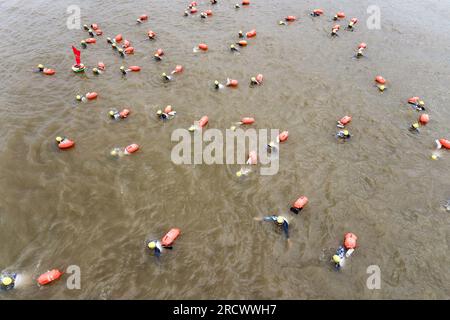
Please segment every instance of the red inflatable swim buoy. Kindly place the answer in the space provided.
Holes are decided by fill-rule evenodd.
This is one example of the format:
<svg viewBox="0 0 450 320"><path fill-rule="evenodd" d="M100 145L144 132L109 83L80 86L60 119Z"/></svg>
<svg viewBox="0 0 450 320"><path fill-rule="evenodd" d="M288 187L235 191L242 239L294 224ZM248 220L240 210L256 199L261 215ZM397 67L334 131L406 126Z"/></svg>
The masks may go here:
<svg viewBox="0 0 450 320"><path fill-rule="evenodd" d="M357 236L355 234L351 233L346 233L344 236L344 247L347 249L355 249L356 247Z"/></svg>
<svg viewBox="0 0 450 320"><path fill-rule="evenodd" d="M297 214L305 207L309 200L308 199L306 196L300 196L294 203L290 209L290 210L296 214Z"/></svg>
<svg viewBox="0 0 450 320"><path fill-rule="evenodd" d="M150 39L154 39L156 37L156 33L151 30L150 29L147 33L147 34L149 38Z"/></svg>
<svg viewBox="0 0 450 320"><path fill-rule="evenodd" d="M256 36L256 31L257 30L253 29L252 30L246 33L247 38L251 38Z"/></svg>
<svg viewBox="0 0 450 320"><path fill-rule="evenodd" d="M443 139L436 140L436 142L438 149L442 148L443 147L446 149L450 149L450 140L445 139L441 138Z"/></svg>
<svg viewBox="0 0 450 320"><path fill-rule="evenodd" d="M322 15L324 12L322 9L314 9L313 11L313 15L318 16Z"/></svg>
<svg viewBox="0 0 450 320"><path fill-rule="evenodd" d="M139 145L137 144L132 144L128 146L125 149L125 154L131 154L139 150Z"/></svg>
<svg viewBox="0 0 450 320"><path fill-rule="evenodd" d="M125 43L121 46L124 48L128 48L130 45L130 41L129 41L125 39L124 42Z"/></svg>
<svg viewBox="0 0 450 320"><path fill-rule="evenodd" d="M262 74L259 74L255 77L256 79L259 84L262 83L264 78Z"/></svg>
<svg viewBox="0 0 450 320"><path fill-rule="evenodd" d="M243 40L240 40L237 44L240 46L244 47L247 46L247 41Z"/></svg>
<svg viewBox="0 0 450 320"><path fill-rule="evenodd" d="M127 118L130 113L130 110L128 109L123 109L123 110L119 112L120 117L123 118Z"/></svg>
<svg viewBox="0 0 450 320"><path fill-rule="evenodd" d="M408 99L408 103L410 104L414 104L415 105L419 103L420 99L419 97L412 97Z"/></svg>
<svg viewBox="0 0 450 320"><path fill-rule="evenodd" d="M242 3L242 5L250 5L250 1L248 0L243 0Z"/></svg>
<svg viewBox="0 0 450 320"><path fill-rule="evenodd" d="M241 124L253 124L255 121L255 119L251 117L243 117L241 120Z"/></svg>
<svg viewBox="0 0 450 320"><path fill-rule="evenodd" d="M60 278L63 273L57 269L53 269L53 270L47 272L39 276L38 280L37 280L40 285L46 285Z"/></svg>
<svg viewBox="0 0 450 320"><path fill-rule="evenodd" d="M376 76L375 79L376 82L380 84L385 84L386 82L386 80L381 76Z"/></svg>
<svg viewBox="0 0 450 320"><path fill-rule="evenodd" d="M92 100L97 98L98 96L99 95L95 92L90 92L86 94L86 97L88 100Z"/></svg>
<svg viewBox="0 0 450 320"><path fill-rule="evenodd" d="M106 67L104 63L102 62L98 62L98 69L103 70L105 70Z"/></svg>
<svg viewBox="0 0 450 320"><path fill-rule="evenodd" d="M49 75L54 75L56 71L53 69L44 68L42 72L44 73L42 74Z"/></svg>
<svg viewBox="0 0 450 320"><path fill-rule="evenodd" d="M193 7L190 9L190 13L193 14L197 13L198 9L197 11L197 8Z"/></svg>
<svg viewBox="0 0 450 320"><path fill-rule="evenodd" d="M257 155L256 151L250 151L249 154L248 161L247 159L247 164L252 165L256 165L257 163Z"/></svg>
<svg viewBox="0 0 450 320"><path fill-rule="evenodd" d="M420 115L418 120L420 124L425 125L429 122L429 115L427 114L422 114Z"/></svg>
<svg viewBox="0 0 450 320"><path fill-rule="evenodd" d="M163 56L164 55L164 51L160 48L158 48L155 53L155 56Z"/></svg>
<svg viewBox="0 0 450 320"><path fill-rule="evenodd" d="M74 146L75 144L75 142L65 137L56 137L56 139L59 149L68 149Z"/></svg>
<svg viewBox="0 0 450 320"><path fill-rule="evenodd" d="M352 118L351 116L345 116L338 121L338 126L343 127L349 123L351 122Z"/></svg>
<svg viewBox="0 0 450 320"><path fill-rule="evenodd" d="M199 49L203 51L207 51L208 49L208 48L207 44L202 43L201 42L198 46Z"/></svg>
<svg viewBox="0 0 450 320"><path fill-rule="evenodd" d="M134 47L130 47L132 46L125 48L124 51L126 54L134 54Z"/></svg>
<svg viewBox="0 0 450 320"><path fill-rule="evenodd" d="M291 22L296 20L296 16L288 15L290 16L285 17L285 20Z"/></svg>
<svg viewBox="0 0 450 320"><path fill-rule="evenodd" d="M95 32L97 36L101 36L103 33L104 32L100 29L96 30L95 31Z"/></svg>
<svg viewBox="0 0 450 320"><path fill-rule="evenodd" d="M227 81L226 86L233 87L237 87L238 85L238 80L233 79L229 79L228 77Z"/></svg>
<svg viewBox="0 0 450 320"><path fill-rule="evenodd" d="M358 49L366 49L367 48L367 44L363 42L364 43L360 43L358 46Z"/></svg>
<svg viewBox="0 0 450 320"><path fill-rule="evenodd" d="M123 39L121 34L119 34L115 36L115 41L118 43L120 43L122 40Z"/></svg>
<svg viewBox="0 0 450 320"><path fill-rule="evenodd" d="M172 107L173 106L169 105L165 107L164 112L164 113L168 114L168 113L172 112Z"/></svg>
<svg viewBox="0 0 450 320"><path fill-rule="evenodd" d="M135 72L138 72L142 69L138 66L130 66L129 65L128 70Z"/></svg>
<svg viewBox="0 0 450 320"><path fill-rule="evenodd" d="M148 20L148 15L144 15L146 14L142 15L139 17L140 22L141 21L145 21Z"/></svg>
<svg viewBox="0 0 450 320"><path fill-rule="evenodd" d="M204 116L199 120L198 124L200 128L203 128L207 124L209 120L208 116L204 115L206 116Z"/></svg>
<svg viewBox="0 0 450 320"><path fill-rule="evenodd" d="M212 16L213 14L212 10L206 10L205 12L208 16Z"/></svg>
<svg viewBox="0 0 450 320"><path fill-rule="evenodd" d="M183 66L181 65L177 65L173 71L172 70L172 74L179 73L181 73L183 70Z"/></svg>
<svg viewBox="0 0 450 320"><path fill-rule="evenodd" d="M345 13L343 12L338 12L335 17L339 18L340 19L346 18L345 17Z"/></svg>
<svg viewBox="0 0 450 320"><path fill-rule="evenodd" d="M96 31L97 30L99 29L98 25L95 23L94 22L91 26L92 29Z"/></svg>
<svg viewBox="0 0 450 320"><path fill-rule="evenodd" d="M89 44L93 44L96 43L96 39L94 38L88 38L84 41Z"/></svg>
<svg viewBox="0 0 450 320"><path fill-rule="evenodd" d="M280 133L278 137L279 142L285 142L288 138L289 134L288 131L284 131Z"/></svg>
<svg viewBox="0 0 450 320"><path fill-rule="evenodd" d="M163 247L171 247L174 243L181 233L180 229L176 228L173 228L169 230L169 231L166 235L165 234L161 240L161 243Z"/></svg>

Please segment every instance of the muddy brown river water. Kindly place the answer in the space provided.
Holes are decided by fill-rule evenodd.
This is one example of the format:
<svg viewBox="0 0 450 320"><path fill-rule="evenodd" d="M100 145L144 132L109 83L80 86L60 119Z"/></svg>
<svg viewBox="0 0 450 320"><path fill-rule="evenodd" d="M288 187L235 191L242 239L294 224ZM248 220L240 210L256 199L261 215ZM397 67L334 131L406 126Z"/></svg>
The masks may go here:
<svg viewBox="0 0 450 320"><path fill-rule="evenodd" d="M436 299L450 298L449 213L443 210L440 203L450 197L450 152L441 149L438 161L430 160L436 138L450 137L449 85L450 81L450 7L448 1L347 1L278 1L254 0L248 8L234 9L234 1L219 0L219 5L211 6L208 1L199 0L199 10L213 9L214 16L202 21L198 15L182 17L188 1L22 1L0 1L0 27L3 38L0 63L0 195L0 270L17 271L30 281L12 291L0 292L0 299ZM289 130L289 140L281 146L279 172L272 176L251 175L241 180L234 175L239 165L175 165L170 157L174 144L170 138L174 129L188 127L205 113L210 117L209 128L225 129L242 116L255 116L254 128ZM85 31L67 29L67 6L80 5L82 24L98 23L105 34L81 53L84 64L92 67L102 60L108 68L101 76L73 74L71 46L88 37ZM81 290L69 290L65 284L67 276L49 287L37 287L35 278L52 267L64 270L71 264L81 268ZM348 231L358 234L358 249L341 272L334 271L329 259ZM161 237L172 227L180 227L182 234L172 251L165 252L158 263L145 248L145 239ZM292 247L287 250L285 240L267 224L255 222L253 217L279 213L289 218ZM405 101L412 96L424 97L431 122L416 135L407 130L419 115ZM331 16L342 9L348 17L359 17L354 33L341 29L338 38L330 39ZM121 59L105 41L120 32L135 46L135 54ZM238 30L248 31L256 27L257 35L239 55L230 53L229 45L237 40ZM335 141L336 120L351 113L351 141L342 144ZM136 155L112 160L109 150L135 142L142 146ZM369 265L381 267L381 290L369 290L366 285ZM366 26L369 5L378 5L381 11L381 30L371 30ZM127 120L113 123L107 116L108 109L129 106L133 112ZM170 104L177 110L176 118L164 123L155 118L157 108ZM303 193L311 200L299 216L289 213L290 203ZM240 80L239 88L215 91L211 83L231 77ZM173 82L163 83L159 76L181 63L185 70ZM76 140L75 148L65 151L57 150L55 136L64 135ZM99 92L98 100L79 104L74 96L91 91ZM379 73L388 80L388 89L380 94L372 81ZM120 64L142 66L141 72L121 77ZM31 71L40 63L57 70L53 77ZM258 73L264 74L264 85L250 89L249 78ZM366 58L352 59L359 42L367 42ZM287 15L296 15L299 19L286 27L276 23ZM192 48L203 41L209 45L208 53L192 53ZM163 60L157 63L151 56L158 47L166 52ZM325 15L314 19L307 14L316 7L324 8ZM146 12L150 20L138 26L135 19ZM155 42L147 39L148 28L158 33Z"/></svg>

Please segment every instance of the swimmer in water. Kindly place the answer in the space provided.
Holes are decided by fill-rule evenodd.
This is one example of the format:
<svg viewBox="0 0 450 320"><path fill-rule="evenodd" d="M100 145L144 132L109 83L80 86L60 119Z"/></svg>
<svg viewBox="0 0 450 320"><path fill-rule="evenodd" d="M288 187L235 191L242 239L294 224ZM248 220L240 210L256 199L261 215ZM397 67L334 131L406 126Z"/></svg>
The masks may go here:
<svg viewBox="0 0 450 320"><path fill-rule="evenodd" d="M260 221L271 222L275 223L278 227L282 228L287 240L289 240L289 224L286 218L282 216L270 215L272 216L268 216L261 218L253 218L257 221Z"/></svg>
<svg viewBox="0 0 450 320"><path fill-rule="evenodd" d="M336 134L336 135L337 138L341 139L346 140L351 138L351 136L348 130L342 130L340 131Z"/></svg>
<svg viewBox="0 0 450 320"><path fill-rule="evenodd" d="M240 49L236 48L237 47L233 44L230 45L230 50L234 52L239 52L239 50Z"/></svg>
<svg viewBox="0 0 450 320"><path fill-rule="evenodd" d="M158 117L160 119L164 121L165 120L170 120L174 118L176 114L176 111L164 112L162 110L158 110L156 114Z"/></svg>
<svg viewBox="0 0 450 320"><path fill-rule="evenodd" d="M156 240L152 240L147 243L147 245L148 249L158 258L160 257L163 251L163 248L160 242L161 241Z"/></svg>
<svg viewBox="0 0 450 320"><path fill-rule="evenodd" d="M414 123L410 126L409 130L414 133L420 133L419 128L419 123Z"/></svg>
<svg viewBox="0 0 450 320"><path fill-rule="evenodd" d="M216 90L224 88L224 85L218 82L220 81L216 80L214 82L214 87Z"/></svg>
<svg viewBox="0 0 450 320"><path fill-rule="evenodd" d="M173 77L166 74L167 73L162 73L161 77L162 77L164 81L168 82L173 80Z"/></svg>
<svg viewBox="0 0 450 320"><path fill-rule="evenodd" d="M15 283L17 276L17 274L15 273L10 273L4 272L0 274L0 290L4 290L7 291L12 289L15 287Z"/></svg>

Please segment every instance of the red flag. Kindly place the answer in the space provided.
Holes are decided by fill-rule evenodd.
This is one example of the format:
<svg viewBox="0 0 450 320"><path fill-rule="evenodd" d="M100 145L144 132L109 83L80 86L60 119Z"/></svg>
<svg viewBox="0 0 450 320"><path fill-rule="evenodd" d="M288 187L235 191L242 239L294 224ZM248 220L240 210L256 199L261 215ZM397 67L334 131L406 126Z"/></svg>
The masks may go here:
<svg viewBox="0 0 450 320"><path fill-rule="evenodd" d="M81 61L80 54L81 56L81 52L73 46L72 45L72 49L75 56L76 64L79 65L80 65Z"/></svg>

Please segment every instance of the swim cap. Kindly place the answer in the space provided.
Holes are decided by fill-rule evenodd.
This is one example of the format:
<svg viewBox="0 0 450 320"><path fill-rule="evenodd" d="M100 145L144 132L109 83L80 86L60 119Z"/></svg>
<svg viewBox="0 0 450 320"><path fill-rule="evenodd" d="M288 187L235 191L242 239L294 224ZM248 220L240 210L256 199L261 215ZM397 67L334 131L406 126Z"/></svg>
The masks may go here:
<svg viewBox="0 0 450 320"><path fill-rule="evenodd" d="M432 160L437 160L437 157L434 153L431 157Z"/></svg>
<svg viewBox="0 0 450 320"><path fill-rule="evenodd" d="M81 95L77 95L76 98L76 100L81 100L82 99Z"/></svg>
<svg viewBox="0 0 450 320"><path fill-rule="evenodd" d="M125 68L126 67L122 66L121 65L120 70L124 70Z"/></svg>
<svg viewBox="0 0 450 320"><path fill-rule="evenodd" d="M98 72L98 69L97 68L93 68L93 72L96 72L94 73Z"/></svg>
<svg viewBox="0 0 450 320"><path fill-rule="evenodd" d="M160 111L159 109L156 114L159 115L163 114L162 113L161 109Z"/></svg>
<svg viewBox="0 0 450 320"><path fill-rule="evenodd" d="M119 53L123 53L123 49L121 48L119 48L118 51Z"/></svg>
<svg viewBox="0 0 450 320"><path fill-rule="evenodd" d="M419 101L419 105L423 106L425 104L424 101L420 100L422 101Z"/></svg>
<svg viewBox="0 0 450 320"><path fill-rule="evenodd" d="M150 249L152 250L156 248L156 244L155 241L152 241L148 243L149 250Z"/></svg>
<svg viewBox="0 0 450 320"><path fill-rule="evenodd" d="M41 64L39 64L38 67L39 69L43 69L45 67Z"/></svg>
<svg viewBox="0 0 450 320"><path fill-rule="evenodd" d="M79 43L83 44L86 44L85 40L83 40Z"/></svg>
<svg viewBox="0 0 450 320"><path fill-rule="evenodd" d="M216 79L214 82L214 83L216 86L220 84L219 83Z"/></svg>
<svg viewBox="0 0 450 320"><path fill-rule="evenodd" d="M279 224L283 224L285 220L284 219L282 216L278 216L277 219L277 223Z"/></svg>
<svg viewBox="0 0 450 320"><path fill-rule="evenodd" d="M114 116L115 112L114 110L110 110L109 113L110 116Z"/></svg>
<svg viewBox="0 0 450 320"><path fill-rule="evenodd" d="M412 123L412 127L416 129L419 128L419 124L418 123L414 123L413 125Z"/></svg>
<svg viewBox="0 0 450 320"><path fill-rule="evenodd" d="M112 156L116 156L117 155L117 151L115 149L110 152L110 153Z"/></svg>
<svg viewBox="0 0 450 320"><path fill-rule="evenodd" d="M335 263L338 264L340 263L341 259L338 255L333 255L333 257L332 258Z"/></svg>
<svg viewBox="0 0 450 320"><path fill-rule="evenodd" d="M168 75L166 73L162 73L162 77L166 77Z"/></svg>
<svg viewBox="0 0 450 320"><path fill-rule="evenodd" d="M195 127L193 124L188 130L192 132L195 131Z"/></svg>
<svg viewBox="0 0 450 320"><path fill-rule="evenodd" d="M57 139L56 140L57 142L61 142L63 139L63 138L59 136L55 138Z"/></svg>
<svg viewBox="0 0 450 320"><path fill-rule="evenodd" d="M239 172L236 172L236 176L238 177L242 176L242 172L241 171L237 171Z"/></svg>
<svg viewBox="0 0 450 320"><path fill-rule="evenodd" d="M251 80L252 82L256 82L256 78L254 77L252 77Z"/></svg>
<svg viewBox="0 0 450 320"><path fill-rule="evenodd" d="M349 133L348 130L343 130L343 134L346 136L350 134Z"/></svg>
<svg viewBox="0 0 450 320"><path fill-rule="evenodd" d="M13 280L11 277L7 276L6 276L2 278L2 284L5 286L10 286L8 285L12 284Z"/></svg>

